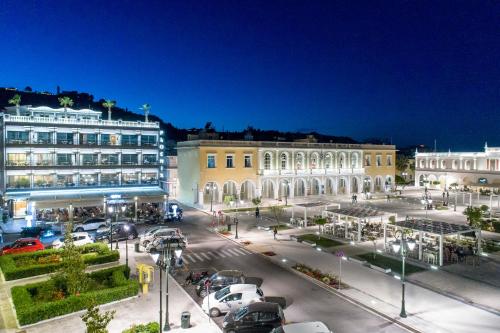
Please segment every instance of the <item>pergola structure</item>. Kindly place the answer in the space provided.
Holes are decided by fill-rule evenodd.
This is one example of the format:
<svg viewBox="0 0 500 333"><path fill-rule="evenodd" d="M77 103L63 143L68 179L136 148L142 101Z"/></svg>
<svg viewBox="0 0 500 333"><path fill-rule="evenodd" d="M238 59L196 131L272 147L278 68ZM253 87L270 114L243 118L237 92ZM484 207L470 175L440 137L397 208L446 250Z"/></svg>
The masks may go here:
<svg viewBox="0 0 500 333"><path fill-rule="evenodd" d="M439 266L443 266L443 243L444 237L457 235L457 239L460 239L460 235L474 232L476 236L478 253L479 255L481 252L481 229L477 228L472 228L468 226L439 221L435 221L426 219L407 219L404 221L395 222L394 227L401 230L411 230L419 233L418 250L418 259L422 260L423 241L424 233L433 235L439 237ZM386 242L384 238L384 247Z"/></svg>
<svg viewBox="0 0 500 333"><path fill-rule="evenodd" d="M361 223L364 222L364 223L377 222L383 223L384 231L384 244L386 240L386 225L392 215L396 219L398 214L381 211L366 207L362 207L336 208L331 207L324 210L323 216L333 217L333 232L335 235L335 216L340 223L344 219L346 224L345 231L345 238L348 238L348 230L347 225L350 220L354 219L357 223L358 226L357 231L357 239L359 243L361 240Z"/></svg>
<svg viewBox="0 0 500 333"><path fill-rule="evenodd" d="M292 205L292 207L291 218L294 219L295 213L295 208L297 207L304 210L304 218L305 226L307 226L307 217L308 209L314 209L320 207L324 207L325 210L332 206L339 207L340 207L340 204L333 204L329 202L324 202L320 201L316 202L298 203Z"/></svg>

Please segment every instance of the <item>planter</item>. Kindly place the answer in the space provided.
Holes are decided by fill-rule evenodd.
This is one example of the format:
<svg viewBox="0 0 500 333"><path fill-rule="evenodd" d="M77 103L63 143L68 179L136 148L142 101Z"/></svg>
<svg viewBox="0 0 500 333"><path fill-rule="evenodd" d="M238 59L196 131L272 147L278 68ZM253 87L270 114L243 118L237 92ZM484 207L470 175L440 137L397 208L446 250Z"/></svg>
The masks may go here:
<svg viewBox="0 0 500 333"><path fill-rule="evenodd" d="M289 238L290 236L290 240L295 241L299 242L298 241L298 237L294 235L290 235Z"/></svg>
<svg viewBox="0 0 500 333"><path fill-rule="evenodd" d="M366 265L367 263L367 261L357 259L350 257L349 256L348 260L362 265Z"/></svg>
<svg viewBox="0 0 500 333"><path fill-rule="evenodd" d="M391 269L389 268L385 269L375 265L369 265L369 267L380 272L388 274L389 273L391 273Z"/></svg>
<svg viewBox="0 0 500 333"><path fill-rule="evenodd" d="M309 245L312 247L315 247L316 245L316 243L308 240L304 240L301 242Z"/></svg>
<svg viewBox="0 0 500 333"><path fill-rule="evenodd" d="M347 289L348 285L345 284L341 282L339 287L339 280L337 276L330 274L325 274L318 270L314 269L302 264L295 264L292 268L303 274L307 275L307 276L316 280L332 288L337 289Z"/></svg>

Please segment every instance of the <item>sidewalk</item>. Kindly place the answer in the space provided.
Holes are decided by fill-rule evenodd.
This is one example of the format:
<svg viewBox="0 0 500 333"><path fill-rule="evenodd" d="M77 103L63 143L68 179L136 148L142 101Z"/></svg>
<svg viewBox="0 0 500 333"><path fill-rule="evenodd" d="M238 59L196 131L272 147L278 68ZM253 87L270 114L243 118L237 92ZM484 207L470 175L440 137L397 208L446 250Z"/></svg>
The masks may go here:
<svg viewBox="0 0 500 333"><path fill-rule="evenodd" d="M101 310L115 310L116 313L108 328L110 333L120 333L134 324L143 324L159 320L159 271L155 269L154 283L150 286L148 295L141 293L136 297L101 306ZM210 323L207 315L203 313L201 309L174 279L169 278L169 316L172 332L213 333L222 332L218 327ZM69 314L63 318L53 319L26 327L22 329L4 329L0 326L0 332L11 333L25 331L29 333L44 333L49 332L54 333L85 332L85 327L80 317L85 311ZM135 267L138 262L155 266L150 255L146 253L135 253L133 242L128 244L129 264L132 268L132 274L135 274ZM182 311L189 311L191 315L191 329L180 329ZM125 242L120 242L120 263L125 265ZM163 277L163 309L162 320L165 321L165 277Z"/></svg>
<svg viewBox="0 0 500 333"><path fill-rule="evenodd" d="M345 295L365 305L383 313L423 332L452 332L456 333L485 332L497 332L500 325L500 316L491 313L411 283L407 283L406 294L406 307L408 318L400 319L399 315L401 303L401 282L392 276L373 270L351 261L342 261L342 281L350 285L352 289L341 291ZM325 272L333 273L339 276L339 263L340 259L325 251L319 252L306 245L297 243L289 240L289 234L297 234L299 230L295 229L280 232L278 236L280 240L274 242L272 233L249 227L256 222L253 217L240 216L239 241L249 240L252 244L246 247L256 252L271 251L279 254L269 259L280 265L284 265L290 268L294 263L302 263ZM458 278L452 282L458 290L474 290L477 284L469 280ZM491 296L492 301L500 299L498 296ZM313 234L318 228L313 228L308 231ZM346 245L337 249L353 247ZM450 284L448 280L439 282ZM287 259L286 263L282 263L282 259Z"/></svg>

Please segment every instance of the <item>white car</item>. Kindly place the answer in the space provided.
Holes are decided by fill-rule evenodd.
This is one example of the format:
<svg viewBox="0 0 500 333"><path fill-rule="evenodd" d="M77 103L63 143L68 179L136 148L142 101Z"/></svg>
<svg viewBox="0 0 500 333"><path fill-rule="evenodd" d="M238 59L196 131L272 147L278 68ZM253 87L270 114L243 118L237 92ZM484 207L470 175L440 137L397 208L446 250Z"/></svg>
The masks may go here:
<svg viewBox="0 0 500 333"><path fill-rule="evenodd" d="M187 245L187 240L181 232L179 228L157 227L147 231L147 232L140 236L139 244L147 249L154 241L158 242L159 239L180 238L183 242L183 243Z"/></svg>
<svg viewBox="0 0 500 333"><path fill-rule="evenodd" d="M319 321L314 322L310 322L296 323L284 325L282 327L278 327L272 330L271 333L333 333L325 324Z"/></svg>
<svg viewBox="0 0 500 333"><path fill-rule="evenodd" d="M71 234L73 239L73 241L76 246L79 246L92 243L94 242L87 232L76 232ZM52 244L52 247L58 249L64 247L64 242L65 238L61 236L61 238L54 240Z"/></svg>
<svg viewBox="0 0 500 333"><path fill-rule="evenodd" d="M90 218L80 223L76 223L73 227L73 231L78 232L94 230L101 228L103 228L107 226L107 220L103 218Z"/></svg>
<svg viewBox="0 0 500 333"><path fill-rule="evenodd" d="M202 306L203 311L212 317L216 317L223 313L225 313L236 310L243 306L246 306L252 303L264 301L264 295L261 289L253 284L233 284L208 295L204 298Z"/></svg>

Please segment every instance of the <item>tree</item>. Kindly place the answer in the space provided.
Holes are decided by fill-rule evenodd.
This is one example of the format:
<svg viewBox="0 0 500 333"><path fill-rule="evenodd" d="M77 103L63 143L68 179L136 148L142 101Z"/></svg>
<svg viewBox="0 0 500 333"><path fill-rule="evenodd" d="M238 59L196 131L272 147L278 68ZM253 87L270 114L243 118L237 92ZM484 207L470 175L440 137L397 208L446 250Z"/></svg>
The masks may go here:
<svg viewBox="0 0 500 333"><path fill-rule="evenodd" d="M269 207L271 213L276 221L278 225L278 228L280 225L280 219L282 216L284 212L284 208L281 206L275 205Z"/></svg>
<svg viewBox="0 0 500 333"><path fill-rule="evenodd" d="M71 222L67 227L65 233L63 250L61 254L62 263L59 271L54 278L60 279L66 282L67 290L68 294L72 295L76 295L85 291L88 285L89 280L85 272L86 265L79 250L75 245L71 234L72 228Z"/></svg>
<svg viewBox="0 0 500 333"><path fill-rule="evenodd" d="M320 216L316 216L314 220L315 224L317 224L319 229L318 239L320 239L321 227L322 226L326 224L328 222L326 218Z"/></svg>
<svg viewBox="0 0 500 333"><path fill-rule="evenodd" d="M397 191L397 186L402 186L403 191L404 189L404 187L408 184L402 176L396 175L395 178L395 188Z"/></svg>
<svg viewBox="0 0 500 333"><path fill-rule="evenodd" d="M409 161L408 157L404 155L397 155L396 162L396 169L401 172L405 171L408 167Z"/></svg>
<svg viewBox="0 0 500 333"><path fill-rule="evenodd" d="M108 120L111 120L111 115L112 111L111 110L113 106L114 106L116 102L111 100L106 100L103 104L102 102L102 106L108 109Z"/></svg>
<svg viewBox="0 0 500 333"><path fill-rule="evenodd" d="M67 112L67 108L69 105L69 107L73 106L74 102L73 101L70 97L65 96L63 97L59 97L58 100L60 104L60 105L64 107L65 112Z"/></svg>
<svg viewBox="0 0 500 333"><path fill-rule="evenodd" d="M148 103L142 105L142 110L144 111L145 117L145 122L148 122L148 118L149 112L151 108L150 104L146 104Z"/></svg>
<svg viewBox="0 0 500 333"><path fill-rule="evenodd" d="M458 187L458 183L454 182L455 183L450 184L450 187L453 187L455 191L456 191Z"/></svg>
<svg viewBox="0 0 500 333"><path fill-rule="evenodd" d="M20 110L21 96L19 94L15 94L8 102L8 103L16 106L16 115L19 116L20 114Z"/></svg>
<svg viewBox="0 0 500 333"><path fill-rule="evenodd" d="M86 313L81 316L82 319L86 326L86 333L108 333L107 327L112 319L113 319L116 311L107 311L101 314L99 309L96 305L94 301L89 305Z"/></svg>
<svg viewBox="0 0 500 333"><path fill-rule="evenodd" d="M255 197L257 198L253 198L252 201L253 205L257 207L259 207L260 206L262 202L261 197Z"/></svg>
<svg viewBox="0 0 500 333"><path fill-rule="evenodd" d="M483 212L482 212L481 208L477 207L472 207L470 206L465 209L463 213L467 218L467 220L472 228L480 228L481 224L481 220Z"/></svg>
<svg viewBox="0 0 500 333"><path fill-rule="evenodd" d="M27 92L32 92L32 88L29 86L27 86L23 89Z"/></svg>

